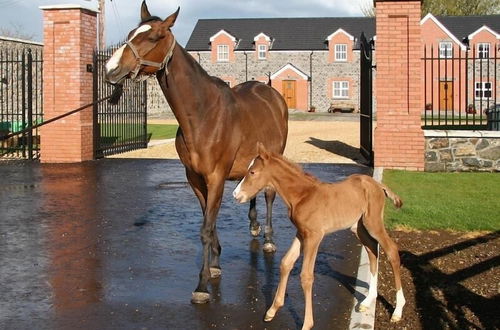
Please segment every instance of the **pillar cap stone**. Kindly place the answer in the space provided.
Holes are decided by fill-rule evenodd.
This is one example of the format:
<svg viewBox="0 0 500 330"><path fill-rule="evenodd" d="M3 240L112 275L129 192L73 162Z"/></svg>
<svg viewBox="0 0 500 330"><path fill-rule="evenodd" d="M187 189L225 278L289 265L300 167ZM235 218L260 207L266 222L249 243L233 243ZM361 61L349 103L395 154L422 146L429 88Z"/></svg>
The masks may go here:
<svg viewBox="0 0 500 330"><path fill-rule="evenodd" d="M95 8L89 7L83 5L77 4L60 4L56 5L51 5L39 6L39 9L44 10L55 10L74 9L79 9L89 11L93 13L100 13L98 12L100 11Z"/></svg>
<svg viewBox="0 0 500 330"><path fill-rule="evenodd" d="M379 2L408 2L415 1L422 2L422 0L373 0L374 7L376 7L376 3Z"/></svg>

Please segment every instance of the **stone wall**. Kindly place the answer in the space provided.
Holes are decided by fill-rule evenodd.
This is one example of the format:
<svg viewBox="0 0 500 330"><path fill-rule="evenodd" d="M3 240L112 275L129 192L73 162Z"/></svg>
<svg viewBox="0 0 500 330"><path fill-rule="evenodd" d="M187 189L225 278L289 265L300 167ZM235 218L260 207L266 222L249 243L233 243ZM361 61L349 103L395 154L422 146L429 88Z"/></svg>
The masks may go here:
<svg viewBox="0 0 500 330"><path fill-rule="evenodd" d="M474 131L447 131L425 130L425 171L430 172L447 172L470 171L479 171L500 172L500 132Z"/></svg>

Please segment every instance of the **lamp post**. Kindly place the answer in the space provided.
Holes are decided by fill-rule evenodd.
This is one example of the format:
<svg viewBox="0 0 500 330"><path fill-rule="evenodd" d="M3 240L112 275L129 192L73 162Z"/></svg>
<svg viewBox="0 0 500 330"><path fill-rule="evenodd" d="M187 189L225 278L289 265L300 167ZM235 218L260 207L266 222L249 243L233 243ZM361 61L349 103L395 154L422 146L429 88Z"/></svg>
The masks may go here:
<svg viewBox="0 0 500 330"><path fill-rule="evenodd" d="M97 49L100 50L105 48L105 0L97 0L98 19L97 34ZM94 0L84 0L90 2Z"/></svg>

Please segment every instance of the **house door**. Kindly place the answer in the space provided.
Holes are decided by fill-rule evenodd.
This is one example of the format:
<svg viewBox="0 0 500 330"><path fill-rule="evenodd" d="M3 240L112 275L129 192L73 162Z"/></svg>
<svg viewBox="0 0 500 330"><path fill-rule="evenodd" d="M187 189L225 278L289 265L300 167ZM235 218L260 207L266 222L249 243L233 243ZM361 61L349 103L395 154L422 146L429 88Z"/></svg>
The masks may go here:
<svg viewBox="0 0 500 330"><path fill-rule="evenodd" d="M453 106L453 82L449 81L441 81L440 84L440 109L443 110L452 110Z"/></svg>
<svg viewBox="0 0 500 330"><path fill-rule="evenodd" d="M292 80L284 80L282 85L283 89L283 96L289 109L295 109L296 107L296 81Z"/></svg>

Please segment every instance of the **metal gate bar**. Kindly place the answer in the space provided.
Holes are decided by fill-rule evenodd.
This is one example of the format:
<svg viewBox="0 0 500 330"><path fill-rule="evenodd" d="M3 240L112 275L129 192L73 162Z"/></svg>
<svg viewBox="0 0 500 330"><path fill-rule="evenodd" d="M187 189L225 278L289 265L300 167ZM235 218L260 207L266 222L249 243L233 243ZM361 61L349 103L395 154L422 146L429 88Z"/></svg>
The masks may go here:
<svg viewBox="0 0 500 330"><path fill-rule="evenodd" d="M372 96L373 98L372 89L372 49L371 45L367 40L363 32L360 38L360 117L360 152L368 161L370 165L373 165L374 156L373 152L372 129L373 131L372 119L373 115L372 106Z"/></svg>
<svg viewBox="0 0 500 330"><path fill-rule="evenodd" d="M124 92L120 100L117 105L105 102L94 105L94 121L95 125L94 138L96 158L122 153L128 151L147 147L148 140L147 129L147 86L145 81L138 83L127 80L124 84ZM95 52L94 57L94 101L105 95L111 95L113 86L105 82L105 63L110 58L117 47L111 47L106 50Z"/></svg>

